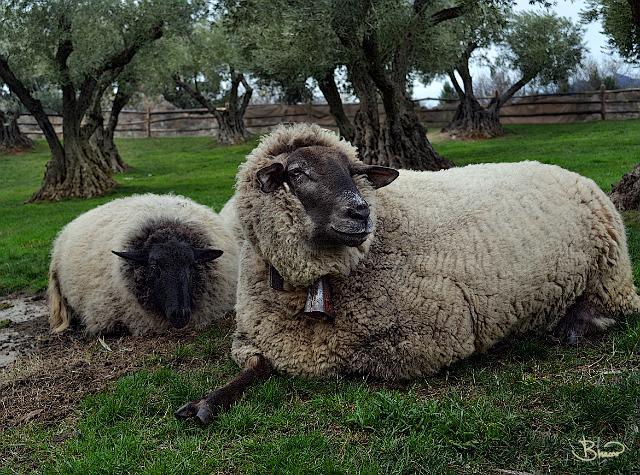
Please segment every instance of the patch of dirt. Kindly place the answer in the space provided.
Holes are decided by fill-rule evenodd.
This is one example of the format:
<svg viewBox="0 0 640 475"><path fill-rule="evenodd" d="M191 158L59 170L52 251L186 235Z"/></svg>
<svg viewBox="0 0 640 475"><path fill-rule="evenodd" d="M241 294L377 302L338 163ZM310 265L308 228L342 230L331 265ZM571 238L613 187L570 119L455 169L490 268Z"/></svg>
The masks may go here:
<svg viewBox="0 0 640 475"><path fill-rule="evenodd" d="M49 333L45 300L37 297L19 297L8 300L12 305L0 311L0 321L7 318L12 322L5 328L0 329L0 340L5 361L12 360L0 370L0 429L18 426L33 420L48 422L60 420L72 414L78 402L87 395L101 390L110 382L126 374L142 368L153 369L167 364L167 357L172 355L179 346L193 341L199 333L194 331L178 331L165 335L140 337L124 336L104 338L89 337L79 330L68 331L61 335L53 335ZM217 327L231 331L234 322L230 314L226 319L217 323Z"/></svg>
<svg viewBox="0 0 640 475"><path fill-rule="evenodd" d="M35 350L38 338L48 331L46 301L41 294L31 297L19 296L0 300L0 369L13 363L19 356L30 354Z"/></svg>
<svg viewBox="0 0 640 475"><path fill-rule="evenodd" d="M438 143L447 142L453 140L450 135L446 132L441 132L438 128L438 131L431 131L431 130L427 132L427 136L428 140L432 143Z"/></svg>

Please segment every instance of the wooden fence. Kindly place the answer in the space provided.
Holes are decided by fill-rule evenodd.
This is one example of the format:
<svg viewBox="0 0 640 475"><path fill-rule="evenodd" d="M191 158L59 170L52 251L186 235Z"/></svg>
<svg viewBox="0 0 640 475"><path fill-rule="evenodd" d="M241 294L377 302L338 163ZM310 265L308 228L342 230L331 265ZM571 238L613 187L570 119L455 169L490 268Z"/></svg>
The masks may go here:
<svg viewBox="0 0 640 475"><path fill-rule="evenodd" d="M503 124L528 123L560 123L612 119L640 118L640 89L604 90L599 91L564 94L546 94L514 97L502 107L500 115ZM176 109L170 110L122 111L116 132L118 137L148 137L210 135L217 129L216 120L204 109ZM281 122L311 122L336 130L335 123L326 104L309 104L291 105L275 104L265 105L257 104L248 106L245 116L245 123L252 133L265 133ZM457 107L458 100L439 101L436 97L416 100L420 119L428 129L440 128L448 122ZM22 130L31 137L41 138L42 134L35 121L30 115L23 115L19 121ZM345 113L353 120L359 104L345 104ZM52 114L50 118L57 132L61 133L62 117ZM419 105L428 102L440 101L436 107L426 107ZM384 120L384 110L380 104L380 116Z"/></svg>

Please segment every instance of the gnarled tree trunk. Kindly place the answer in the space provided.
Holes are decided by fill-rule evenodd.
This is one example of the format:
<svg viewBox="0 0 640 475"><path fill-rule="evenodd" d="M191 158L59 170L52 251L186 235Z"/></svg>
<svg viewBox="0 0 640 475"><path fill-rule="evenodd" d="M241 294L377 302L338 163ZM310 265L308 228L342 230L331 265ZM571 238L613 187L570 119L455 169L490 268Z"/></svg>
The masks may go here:
<svg viewBox="0 0 640 475"><path fill-rule="evenodd" d="M73 115L68 112L63 115L63 127L64 147L60 153L52 153L52 157L48 163L43 181L39 190L30 198L29 202L42 201L55 201L67 198L87 198L103 195L115 187L116 183L111 176L111 172L102 154L90 143L90 135L83 131L79 123Z"/></svg>
<svg viewBox="0 0 640 475"><path fill-rule="evenodd" d="M249 104L253 91L242 73L236 73L232 68L231 73L231 87L228 106L223 110L216 109L216 118L219 127L218 134L218 142L222 144L240 144L252 137L244 123L244 115ZM245 90L244 94L238 98L238 89L241 82Z"/></svg>
<svg viewBox="0 0 640 475"><path fill-rule="evenodd" d="M526 76L517 81L501 94L497 90L494 96L486 107L482 106L474 95L473 82L469 67L469 61L474 50L478 47L477 43L473 42L468 44L462 55L460 63L455 68L462 80L462 86L458 81L453 70L448 73L450 79L460 99L456 112L447 126L443 128L443 132L447 132L452 136L464 138L491 138L504 135L504 130L500 121L500 108L517 92L534 77L530 75Z"/></svg>
<svg viewBox="0 0 640 475"><path fill-rule="evenodd" d="M473 95L464 94L459 103L453 117L447 126L442 130L453 136L468 138L490 138L504 135L504 130L500 122L499 111L495 106L495 100L485 109Z"/></svg>
<svg viewBox="0 0 640 475"><path fill-rule="evenodd" d="M231 69L231 89L229 95L229 102L225 108L219 108L205 98L202 93L183 80L178 76L174 76L174 82L214 116L218 125L218 143L226 145L243 143L252 136L249 132L244 123L244 116L252 95L253 90L244 77L242 73L238 73ZM244 86L245 92L240 98L238 95L238 89L240 84Z"/></svg>
<svg viewBox="0 0 640 475"><path fill-rule="evenodd" d="M437 154L427 139L426 130L422 125L411 101L407 96L407 79L410 68L410 54L415 39L414 29L426 24L436 24L458 16L462 13L461 7L446 8L428 16L430 3L426 0L414 0L413 11L403 38L398 44L391 60L386 54L381 54L377 32L374 26L366 21L374 6L372 1L344 2L347 14L360 24L346 24L341 20L345 16L339 8L332 25L341 43L350 54L348 69L361 105L356 121L356 141L362 159L367 163L420 170L438 170L451 167L453 163ZM377 91L381 96L386 118L383 124L380 120L377 102ZM353 15L353 7L362 9Z"/></svg>
<svg viewBox="0 0 640 475"><path fill-rule="evenodd" d="M355 128L354 142L359 152L360 159L367 164L388 165L389 162L384 145L378 108L378 95L374 84L369 77L363 64L359 62L355 62L352 66L350 73L351 81L357 96L359 99L360 106L354 118Z"/></svg>
<svg viewBox="0 0 640 475"><path fill-rule="evenodd" d="M33 141L28 137L22 133L19 127L18 122L19 113L11 114L6 114L0 110L0 152L13 152L31 149L33 146Z"/></svg>
<svg viewBox="0 0 640 475"><path fill-rule="evenodd" d="M217 137L218 143L226 145L233 144L239 144L243 143L251 137L251 135L245 125L243 119L244 113L240 114L233 107L230 102L228 107L223 109L216 109L216 113L215 115L218 126L218 135Z"/></svg>
<svg viewBox="0 0 640 475"><path fill-rule="evenodd" d="M456 68L462 80L462 87L458 82L453 71L448 72L449 77L459 97L460 101L453 117L447 125L442 130L452 136L464 138L491 138L504 135L504 130L500 122L499 113L500 107L503 103L497 91L495 96L487 106L483 107L474 95L472 78L468 66L469 60L473 51L477 48L477 43L470 43L464 52L460 63Z"/></svg>
<svg viewBox="0 0 640 475"><path fill-rule="evenodd" d="M433 148L426 135L426 129L422 125L412 103L408 98L404 97L404 93L396 89L383 93L383 102L385 106L386 118L383 134L389 165L394 167L418 170L430 170L434 171L451 168L455 165L449 160L439 155ZM389 98L396 95L395 99Z"/></svg>
<svg viewBox="0 0 640 475"><path fill-rule="evenodd" d="M401 168L420 170L437 170L446 169L454 166L452 162L436 153L427 138L426 130L422 125L416 112L412 101L407 96L407 84L408 64L407 60L397 53L394 62L395 69L390 73L386 71L379 49L377 33L370 29L363 37L362 46L368 74L375 85L380 92L386 116L382 134L382 140L385 152L379 155L385 162L377 164ZM405 49L410 47L406 44Z"/></svg>
<svg viewBox="0 0 640 475"><path fill-rule="evenodd" d="M104 124L103 114L99 98L94 104L88 122L93 121L92 128L96 128L91 137L91 141L96 149L102 156L107 166L112 172L117 173L126 171L129 167L122 159L114 140L115 132L118 123L119 115L133 94L122 92L122 88L119 87L112 103L110 115L106 127Z"/></svg>

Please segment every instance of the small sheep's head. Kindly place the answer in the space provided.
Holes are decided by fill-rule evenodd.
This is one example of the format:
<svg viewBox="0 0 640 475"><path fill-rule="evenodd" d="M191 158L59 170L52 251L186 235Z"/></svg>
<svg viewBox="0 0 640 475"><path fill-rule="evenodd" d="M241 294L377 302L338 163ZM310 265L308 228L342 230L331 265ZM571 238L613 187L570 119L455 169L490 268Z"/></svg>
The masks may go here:
<svg viewBox="0 0 640 475"><path fill-rule="evenodd" d="M256 177L263 192L270 193L282 186L291 191L300 201L313 224L313 240L320 245L344 245L353 247L361 245L373 230L369 207L355 184L353 177L357 175L365 175L375 189L388 185L398 176L398 172L391 168L353 163L342 153L331 147L317 146L297 148L287 156L283 164L279 161L259 170Z"/></svg>
<svg viewBox="0 0 640 475"><path fill-rule="evenodd" d="M174 238L167 241L153 243L143 249L119 252L111 251L116 255L127 261L134 269L135 295L143 306L163 315L167 318L174 328L183 328L189 323L192 313L194 301L194 291L202 277L198 267L221 256L224 251L207 248L197 248L183 241Z"/></svg>

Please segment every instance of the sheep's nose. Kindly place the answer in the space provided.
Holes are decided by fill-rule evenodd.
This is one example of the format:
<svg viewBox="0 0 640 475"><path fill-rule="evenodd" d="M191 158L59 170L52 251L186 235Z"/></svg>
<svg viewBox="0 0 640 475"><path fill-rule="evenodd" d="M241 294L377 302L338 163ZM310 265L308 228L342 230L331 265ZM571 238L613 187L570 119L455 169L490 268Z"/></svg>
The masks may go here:
<svg viewBox="0 0 640 475"><path fill-rule="evenodd" d="M370 210L368 204L363 201L353 206L349 206L346 211L348 216L351 218L366 221L368 220L370 214Z"/></svg>
<svg viewBox="0 0 640 475"><path fill-rule="evenodd" d="M172 311L169 315L169 320L173 327L178 329L185 327L189 323L191 316L191 308L181 308Z"/></svg>

